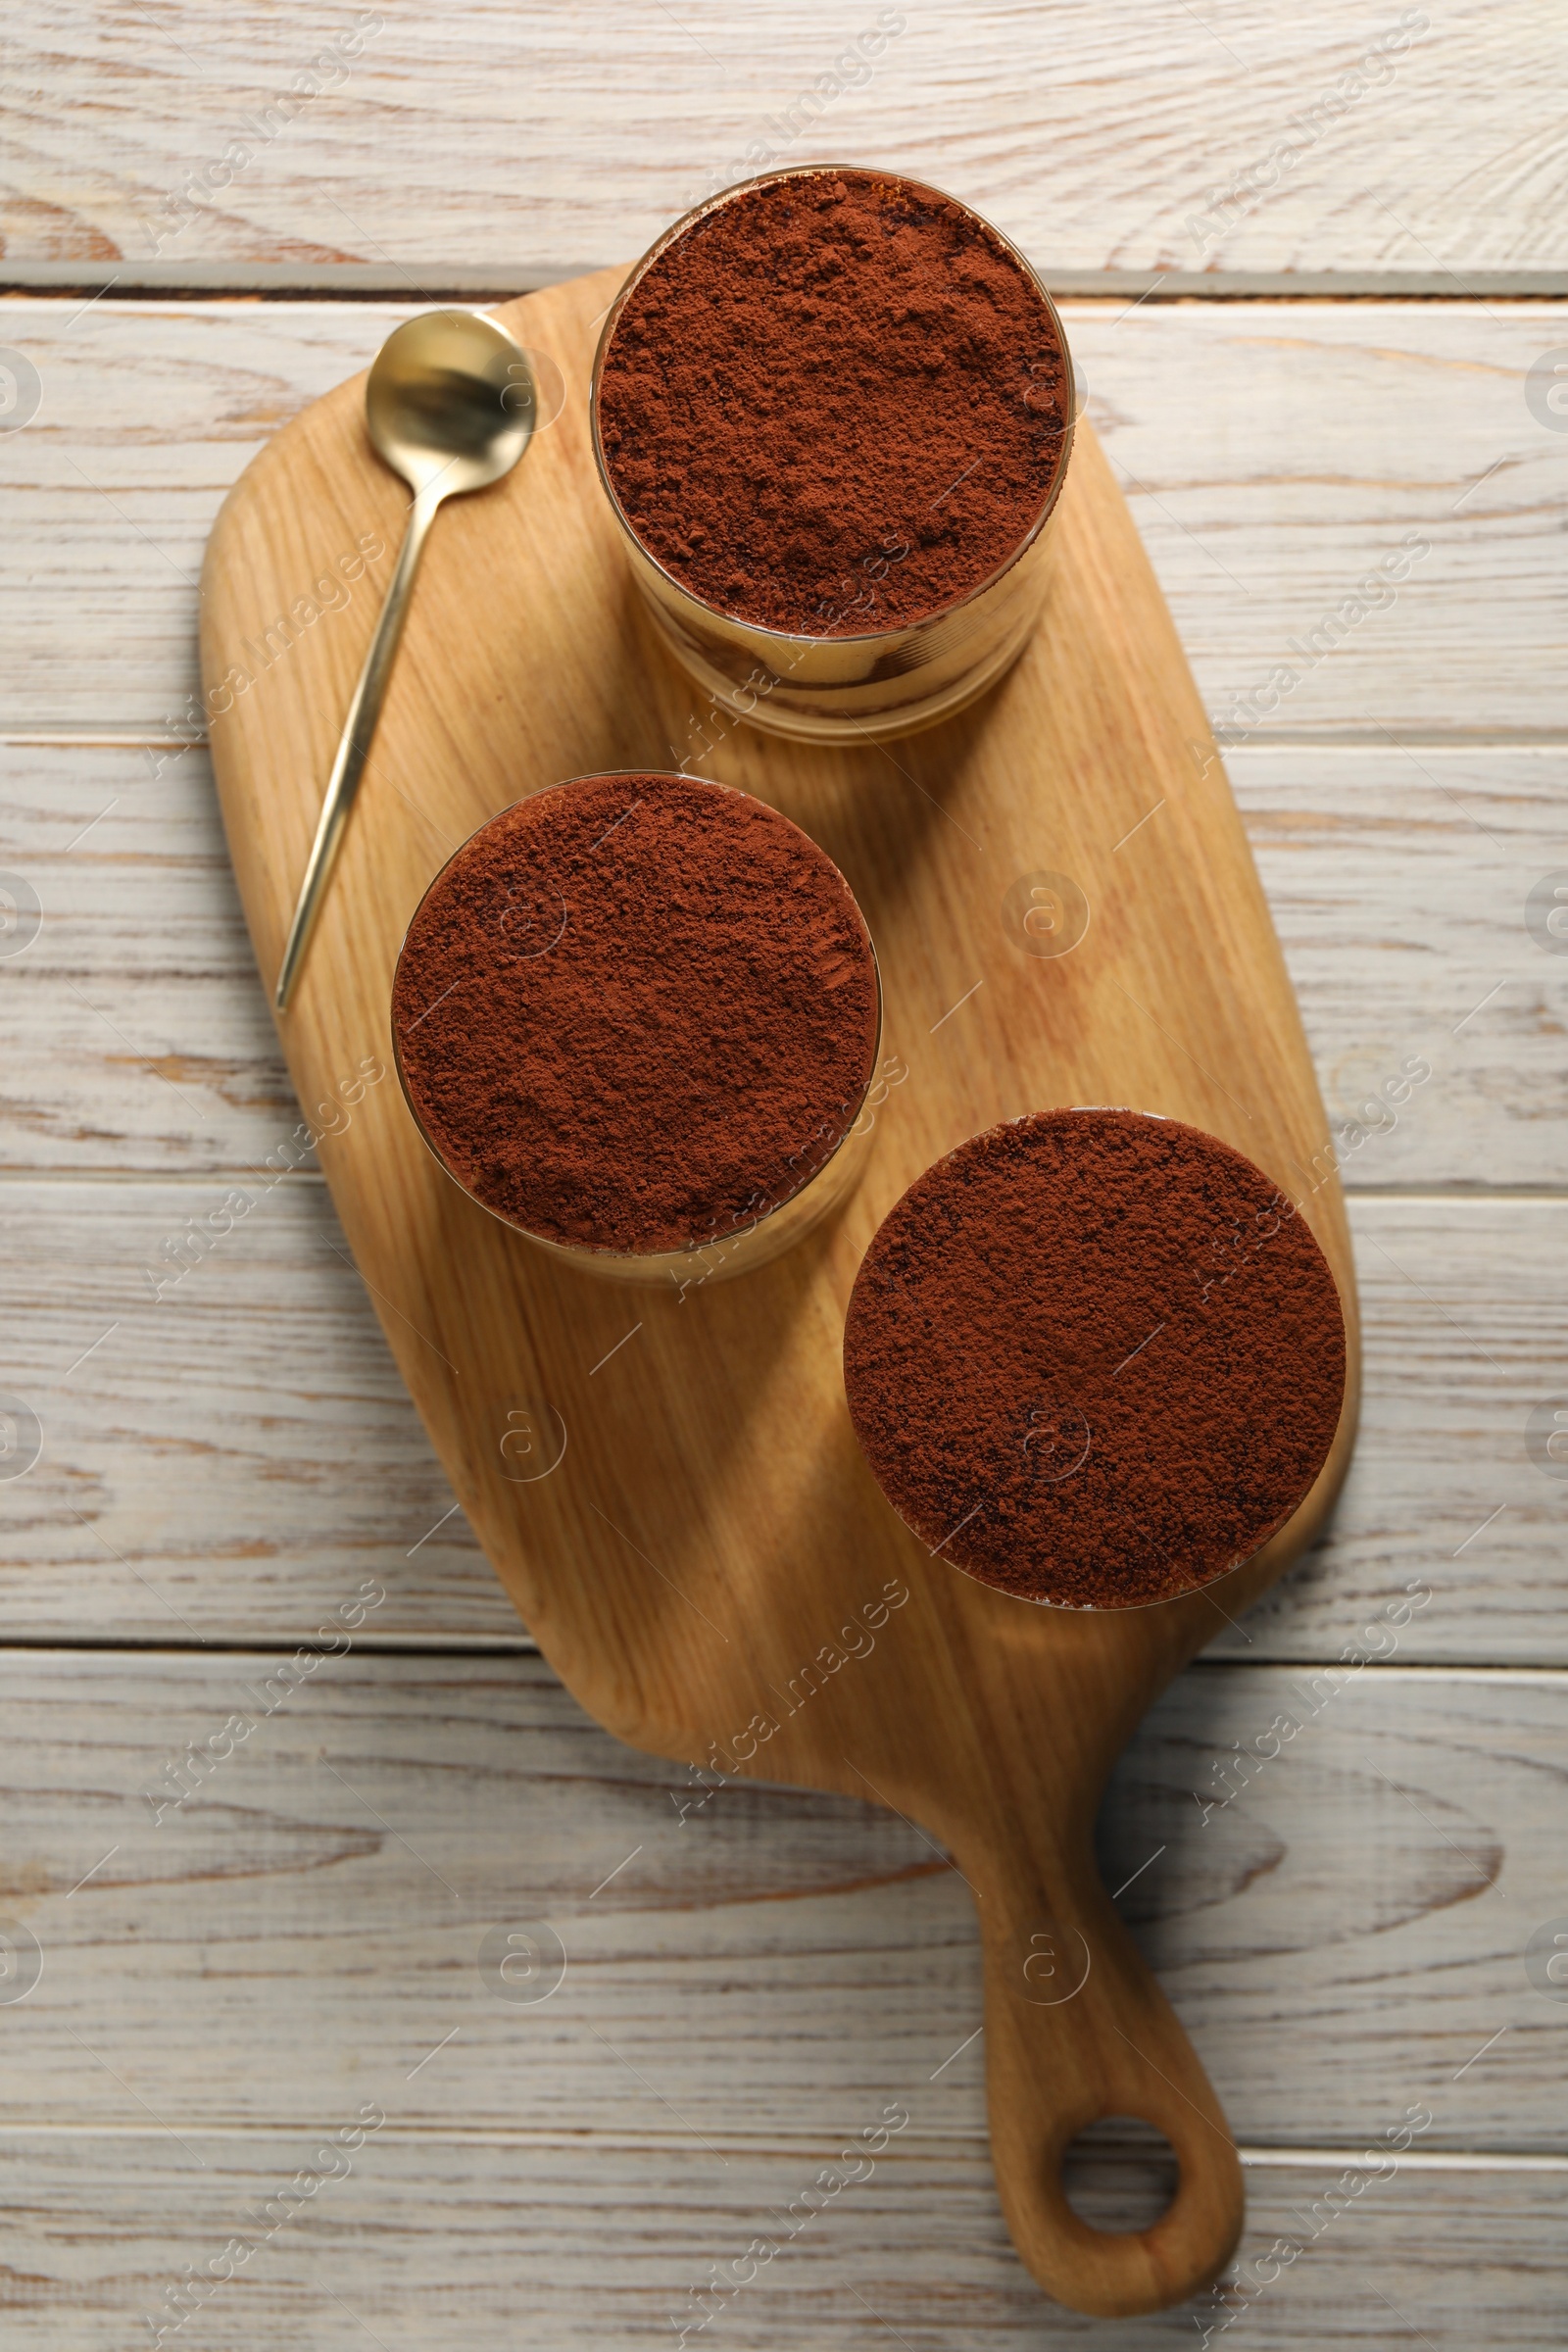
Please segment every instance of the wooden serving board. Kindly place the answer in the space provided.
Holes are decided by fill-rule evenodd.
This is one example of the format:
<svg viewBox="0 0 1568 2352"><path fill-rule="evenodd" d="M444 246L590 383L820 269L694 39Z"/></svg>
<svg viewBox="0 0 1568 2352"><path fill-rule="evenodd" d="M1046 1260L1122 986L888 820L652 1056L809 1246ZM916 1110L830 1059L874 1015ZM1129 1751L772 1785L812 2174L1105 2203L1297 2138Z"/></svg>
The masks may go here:
<svg viewBox="0 0 1568 2352"><path fill-rule="evenodd" d="M505 483L444 509L432 535L368 778L283 1042L348 1240L454 1488L519 1610L570 1690L614 1734L664 1756L894 1805L946 1843L976 1893L985 1956L989 2091L997 2182L1018 2251L1050 2294L1091 2313L1138 2313L1183 2298L1218 2272L1237 2239L1243 2199L1236 2152L1207 2077L1097 1878L1091 1826L1110 1765L1161 1686L1313 1540L1345 1472L1355 1421L1354 1287L1348 1232L1302 1030L1240 822L1164 603L1093 432L1081 421L1058 520L1059 559L1044 627L997 691L957 720L883 749L813 751L706 716L643 623L590 456L585 395L597 327L618 280L608 271L509 304L497 315L564 371L567 404ZM882 958L888 1050L902 1058L864 1183L838 1220L771 1266L685 1294L626 1290L554 1263L466 1200L429 1158L391 1076L388 993L403 929L435 868L482 820L522 794L585 771L676 765L706 734L715 745L696 767L777 805L827 847L860 897ZM895 1518L857 1452L841 1382L842 1318L862 1250L894 1199L935 1157L995 1120L1060 1103L1117 1103L1183 1117L1230 1141L1301 1202L1338 1277L1352 1337L1350 1393L1331 1459L1304 1508L1253 1562L1210 1592L1142 1611L1076 1615L1023 1605L934 1561ZM270 992L342 717L393 562L408 496L368 445L362 374L295 418L245 472L215 526L204 576L202 658L224 819L263 979ZM1167 2214L1145 2233L1106 2236L1078 2221L1059 2187L1062 2149L1095 2118L1143 2117L1178 2150L1181 2185ZM1003 921L1008 886L1043 870L1072 877L1093 910L1079 947L1054 960L1019 952ZM331 585L380 543L344 602ZM389 1074L361 1093L353 1075L366 1061Z"/></svg>

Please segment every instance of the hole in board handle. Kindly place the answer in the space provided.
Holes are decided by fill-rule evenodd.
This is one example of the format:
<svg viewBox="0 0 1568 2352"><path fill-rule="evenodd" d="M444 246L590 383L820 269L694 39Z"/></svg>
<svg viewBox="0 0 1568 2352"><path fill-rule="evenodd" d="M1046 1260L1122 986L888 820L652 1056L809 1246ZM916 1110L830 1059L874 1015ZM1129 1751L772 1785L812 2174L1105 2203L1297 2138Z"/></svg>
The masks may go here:
<svg viewBox="0 0 1568 2352"><path fill-rule="evenodd" d="M1161 2131L1140 2119L1119 2114L1100 2119L1075 2136L1062 2158L1062 2188L1072 2210L1088 2227L1106 2234L1142 2233L1155 2225L1167 2211L1177 2191L1179 2168L1176 2152Z"/></svg>

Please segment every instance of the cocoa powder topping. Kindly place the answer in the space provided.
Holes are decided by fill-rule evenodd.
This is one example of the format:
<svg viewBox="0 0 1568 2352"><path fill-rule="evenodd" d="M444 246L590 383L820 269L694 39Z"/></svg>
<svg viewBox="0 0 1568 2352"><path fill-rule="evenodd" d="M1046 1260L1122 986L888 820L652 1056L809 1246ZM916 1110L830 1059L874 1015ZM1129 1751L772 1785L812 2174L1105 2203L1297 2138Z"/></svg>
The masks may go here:
<svg viewBox="0 0 1568 2352"><path fill-rule="evenodd" d="M748 188L692 223L646 270L613 324L601 374L597 417L607 470L635 535L694 597L754 623L800 634L856 634L899 627L934 613L982 584L1012 556L1047 502L1062 455L1069 397L1063 345L1037 286L1002 238L961 204L906 181L863 172L822 172Z"/></svg>
<svg viewBox="0 0 1568 2352"><path fill-rule="evenodd" d="M679 1250L728 1235L799 1187L856 1116L874 1063L879 1012L874 957L852 893L827 855L787 819L748 795L695 778L616 773L542 791L494 816L438 874L412 921L394 981L393 1029L404 1082L425 1132L449 1169L484 1203L525 1230L565 1245L634 1253Z"/></svg>
<svg viewBox="0 0 1568 2352"><path fill-rule="evenodd" d="M1249 1558L1294 1513L1323 1467L1342 1412L1348 1359L1342 1311L1330 1268L1296 1204L1237 1151L1189 1125L1124 1111L1051 1111L997 1127L965 1144L916 1180L878 1229L855 1283L846 1328L845 1374L853 1425L893 1507L939 1557L1026 1599L1106 1609L1162 1599L1202 1584Z"/></svg>

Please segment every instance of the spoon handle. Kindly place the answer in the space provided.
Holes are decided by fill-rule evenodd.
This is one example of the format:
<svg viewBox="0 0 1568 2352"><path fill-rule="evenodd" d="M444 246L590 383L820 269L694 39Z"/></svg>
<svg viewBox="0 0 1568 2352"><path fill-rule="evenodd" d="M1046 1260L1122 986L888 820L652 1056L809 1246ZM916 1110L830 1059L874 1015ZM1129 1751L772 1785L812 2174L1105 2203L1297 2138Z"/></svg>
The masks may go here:
<svg viewBox="0 0 1568 2352"><path fill-rule="evenodd" d="M441 500L441 492L429 488L414 498L394 576L347 713L279 969L274 1001L279 1012L286 1009L327 892L378 720L403 628L424 540Z"/></svg>

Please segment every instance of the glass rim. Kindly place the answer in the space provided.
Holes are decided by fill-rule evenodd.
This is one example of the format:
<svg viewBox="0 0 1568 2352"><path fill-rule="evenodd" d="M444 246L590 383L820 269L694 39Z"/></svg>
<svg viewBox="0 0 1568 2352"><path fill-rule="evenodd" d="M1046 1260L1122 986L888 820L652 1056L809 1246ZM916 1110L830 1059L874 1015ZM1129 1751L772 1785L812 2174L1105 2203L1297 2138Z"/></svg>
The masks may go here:
<svg viewBox="0 0 1568 2352"><path fill-rule="evenodd" d="M995 587L1035 545L1055 511L1068 468L1077 419L1072 358L1059 311L1033 263L1012 238L962 198L907 174L859 164L805 163L776 167L737 182L691 207L666 227L630 270L607 312L594 357L589 389L590 433L596 469L618 523L638 552L667 586L699 611L780 647L853 646L889 642L927 630L972 604ZM1018 265L1046 309L1063 361L1065 419L1058 457L1039 511L1010 552L987 577L919 617L884 629L820 633L782 630L748 619L699 596L660 561L632 525L613 484L600 435L600 392L603 368L614 328L627 302L657 259L701 220L749 193L789 179L847 174L887 180L958 207L1000 242Z"/></svg>
<svg viewBox="0 0 1568 2352"><path fill-rule="evenodd" d="M854 907L870 958L875 1004L875 1028L868 1069L854 1099L854 1108L830 1152L755 1217L744 1238L764 1230L785 1209L803 1198L838 1162L864 1108L880 1061L885 1018L885 1001L875 942L857 894L835 859L797 822L745 789L716 779L640 767L592 770L542 786L491 812L442 862L425 887L408 920L394 965L393 989L412 931L426 903L448 872L493 823L541 794L617 778L666 781L724 792L763 807L827 859ZM558 1258L584 1267L647 1268L690 1266L703 1252L734 1241L735 1235L710 1235L667 1250L627 1250L587 1243L564 1243L535 1230L484 1200L451 1163L430 1133L409 1083L396 1021L391 1021L391 1053L402 1095L417 1134L439 1168L468 1199L498 1222Z"/></svg>

